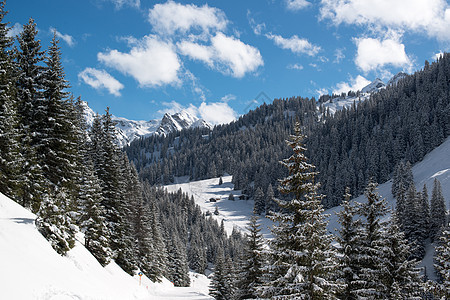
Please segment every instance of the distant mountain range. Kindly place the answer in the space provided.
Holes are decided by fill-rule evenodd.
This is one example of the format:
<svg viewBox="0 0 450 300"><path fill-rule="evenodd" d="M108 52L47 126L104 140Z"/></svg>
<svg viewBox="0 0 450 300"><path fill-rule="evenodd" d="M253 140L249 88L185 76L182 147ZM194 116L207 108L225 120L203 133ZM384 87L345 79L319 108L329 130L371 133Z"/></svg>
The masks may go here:
<svg viewBox="0 0 450 300"><path fill-rule="evenodd" d="M167 135L172 132L179 131L190 128L207 128L212 129L213 126L201 119L184 110L182 111L171 115L167 113L161 119L157 119L148 121L140 120L131 120L121 117L112 116L113 121L117 124L115 125L117 133L118 143L121 148L128 145L133 141L141 137L145 137L156 134L157 135ZM86 121L90 127L92 124L96 113L90 108L86 102L84 102L84 110Z"/></svg>

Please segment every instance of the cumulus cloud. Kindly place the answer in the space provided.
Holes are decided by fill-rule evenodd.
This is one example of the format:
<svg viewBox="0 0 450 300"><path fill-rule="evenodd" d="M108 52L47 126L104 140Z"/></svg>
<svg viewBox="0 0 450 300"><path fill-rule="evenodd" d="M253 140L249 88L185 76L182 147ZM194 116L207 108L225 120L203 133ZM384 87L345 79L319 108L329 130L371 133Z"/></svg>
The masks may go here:
<svg viewBox="0 0 450 300"><path fill-rule="evenodd" d="M148 19L155 31L164 34L173 34L177 32L185 33L192 29L199 29L207 32L210 30L224 30L228 22L224 13L219 9L212 7L210 7L206 4L200 7L192 4L186 5L176 3L172 1L161 4L157 4L151 9L149 11Z"/></svg>
<svg viewBox="0 0 450 300"><path fill-rule="evenodd" d="M391 65L397 67L412 68L412 61L405 51L405 46L397 40L392 38L388 38L381 41L373 38L360 38L355 40L357 47L357 54L355 59L355 63L362 71L367 72L383 68L386 65Z"/></svg>
<svg viewBox="0 0 450 300"><path fill-rule="evenodd" d="M305 0L286 0L286 6L288 10L295 11L301 10L311 5L311 3Z"/></svg>
<svg viewBox="0 0 450 300"><path fill-rule="evenodd" d="M264 64L262 57L258 49L254 47L244 43L238 39L226 35L220 32L211 38L211 45L203 45L188 41L182 41L177 44L180 53L189 57L192 59L202 61L210 67L216 69L225 74L228 74L237 78L241 78L247 73L256 71L258 67Z"/></svg>
<svg viewBox="0 0 450 300"><path fill-rule="evenodd" d="M297 35L295 35L289 38L285 38L279 35L270 34L266 34L266 38L273 40L276 45L283 49L291 50L294 54L306 54L310 56L315 56L321 49L320 47L312 44L306 39L299 38Z"/></svg>
<svg viewBox="0 0 450 300"><path fill-rule="evenodd" d="M337 25L343 23L353 25L364 25L383 30L382 26L400 30L408 30L424 32L430 36L443 40L449 40L450 38L450 8L446 0L398 0L394 1L388 0L321 0L320 18L325 19L329 19Z"/></svg>
<svg viewBox="0 0 450 300"><path fill-rule="evenodd" d="M163 104L166 108L158 111L158 113L162 114L166 113L173 114L184 110L197 117L201 118L209 123L213 125L222 124L226 124L236 120L238 114L230 107L226 101L208 103L204 101L197 107L192 104L186 107L175 101L165 102Z"/></svg>
<svg viewBox="0 0 450 300"><path fill-rule="evenodd" d="M174 84L179 83L178 73L181 67L181 64L173 46L171 43L163 41L158 37L154 35L148 35L143 40L137 42L128 53L123 53L116 50L111 50L105 53L98 53L98 60L104 63L104 64L136 79L142 87L156 87L169 84Z"/></svg>
<svg viewBox="0 0 450 300"><path fill-rule="evenodd" d="M104 70L100 70L92 68L87 68L79 73L78 77L86 83L95 89L107 89L109 93L115 96L120 96L120 90L125 87L117 80Z"/></svg>
<svg viewBox="0 0 450 300"><path fill-rule="evenodd" d="M8 37L14 37L18 35L22 32L23 28L23 26L19 23L15 23L9 30L7 34Z"/></svg>
<svg viewBox="0 0 450 300"><path fill-rule="evenodd" d="M371 82L364 77L360 75L359 75L355 78L350 78L350 82L339 82L333 90L332 93L337 94L346 93L350 91L356 91L360 90L366 86Z"/></svg>
<svg viewBox="0 0 450 300"><path fill-rule="evenodd" d="M53 34L53 31L56 35L56 37L66 42L69 47L73 47L75 45L75 41L73 37L71 35L67 34L63 34L56 30L55 28L51 27L50 26L50 30Z"/></svg>

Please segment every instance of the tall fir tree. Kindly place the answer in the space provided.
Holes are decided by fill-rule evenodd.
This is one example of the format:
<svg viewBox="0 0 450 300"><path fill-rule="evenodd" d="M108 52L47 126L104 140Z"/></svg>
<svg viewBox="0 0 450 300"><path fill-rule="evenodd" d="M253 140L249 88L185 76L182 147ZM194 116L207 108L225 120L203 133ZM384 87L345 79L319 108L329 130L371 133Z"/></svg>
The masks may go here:
<svg viewBox="0 0 450 300"><path fill-rule="evenodd" d="M445 225L446 217L446 209L445 200L443 196L440 182L436 178L433 183L433 187L431 199L430 204L430 235L432 239L437 239L443 226Z"/></svg>
<svg viewBox="0 0 450 300"><path fill-rule="evenodd" d="M438 299L450 299L450 226L446 226L445 230L441 234L438 246L436 248L434 260L435 260L435 267L439 280L438 284L433 284L434 288L432 291Z"/></svg>
<svg viewBox="0 0 450 300"><path fill-rule="evenodd" d="M295 153L281 163L288 169L289 176L280 181L280 192L287 194L293 194L293 200L277 200L281 210L268 218L279 224L273 227L272 232L274 237L270 244L268 252L271 262L266 271L264 286L260 288L261 296L276 299L330 299L335 298L338 286L334 280L333 275L336 269L336 254L331 245L332 236L327 233L327 222L323 213L324 210L321 203L323 196L317 193L318 184L314 182L314 177L317 173L313 171L314 166L308 163L304 153L306 149L303 145L304 136L301 132L300 124L296 122L294 132L287 143Z"/></svg>
<svg viewBox="0 0 450 300"><path fill-rule="evenodd" d="M356 292L358 288L357 281L360 271L359 258L360 258L359 254L361 243L361 220L355 217L358 208L353 204L350 203L351 194L349 188L346 188L346 192L344 196L344 201L341 203L342 209L338 214L340 226L339 233L337 237L337 241L339 244L338 253L339 251L339 261L338 276L344 287L339 294L339 299L357 299Z"/></svg>
<svg viewBox="0 0 450 300"><path fill-rule="evenodd" d="M11 48L13 44L13 38L9 37L9 32L8 23L3 21L7 13L5 9L5 0L0 1L0 140L2 141L0 144L0 192L17 201L20 194L19 189L20 184L19 180L21 164L23 163L20 151L20 143L19 118L17 110L17 97L15 83L15 68L13 59L13 54Z"/></svg>
<svg viewBox="0 0 450 300"><path fill-rule="evenodd" d="M266 202L263 191L262 190L259 186L256 190L254 197L254 214L259 215L264 212L265 212L265 202Z"/></svg>
<svg viewBox="0 0 450 300"><path fill-rule="evenodd" d="M219 249L216 260L214 268L214 272L212 278L209 289L209 293L214 299L219 300L226 300L231 299L231 290L228 284L227 275L227 271L226 267L224 254L222 249Z"/></svg>
<svg viewBox="0 0 450 300"><path fill-rule="evenodd" d="M236 298L239 299L253 299L258 298L257 288L262 284L262 279L264 263L263 252L264 240L261 233L261 229L256 216L251 216L248 228L249 232L246 237L246 243L239 274L238 275Z"/></svg>
<svg viewBox="0 0 450 300"><path fill-rule="evenodd" d="M31 17L28 23L23 26L23 30L17 38L19 46L15 51L15 55L17 70L17 81L16 81L18 105L18 111L21 136L21 155L24 161L21 167L19 180L20 184L20 188L19 203L26 207L31 208L33 212L38 213L43 198L47 197L48 183L44 177L36 145L39 141L39 125L45 117L44 105L40 105L44 101L43 90L43 80L44 68L42 64L45 52L41 50L41 45L40 41L36 39L38 32L34 21Z"/></svg>

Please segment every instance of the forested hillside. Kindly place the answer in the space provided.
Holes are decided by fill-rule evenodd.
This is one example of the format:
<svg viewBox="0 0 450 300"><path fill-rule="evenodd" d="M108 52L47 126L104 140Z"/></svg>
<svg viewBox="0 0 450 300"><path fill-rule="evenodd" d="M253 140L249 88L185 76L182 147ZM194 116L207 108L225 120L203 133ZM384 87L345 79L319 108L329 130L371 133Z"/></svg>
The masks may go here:
<svg viewBox="0 0 450 300"><path fill-rule="evenodd" d="M163 276L170 279L176 286L189 286L188 268L203 273L209 263L214 265L218 246L229 257L236 260L242 244L240 233L228 238L216 221L206 217L190 198L181 193L170 194L150 187L147 183L140 181L135 167L117 145L115 126L108 108L103 116L96 115L89 130L84 117L84 105L79 97L76 101L69 91L70 85L65 78L59 43L55 32L48 50L42 50L41 41L37 38L38 30L35 21L31 18L18 36L12 39L8 34L9 28L3 19L6 14L4 1L0 1L0 192L14 200L37 215L36 227L59 254L64 255L74 247L76 233L83 233L86 247L103 267L113 260L125 271L132 275L140 271L153 281L159 281Z"/></svg>
<svg viewBox="0 0 450 300"><path fill-rule="evenodd" d="M450 55L445 53L438 61L430 64L426 61L423 69L410 76L405 76L396 83L371 95L367 100L355 102L350 109L345 108L332 115L326 114L325 108L313 99L297 97L276 100L271 104L264 104L228 125L217 126L210 132L206 131L190 130L174 134L165 139L154 137L133 142L126 150L129 157L136 164L141 177L155 184L171 182L173 176L189 175L192 180L210 178L225 172L232 174L235 187L251 195L260 187L265 194L269 185L276 186L278 180L285 172L278 163L288 152L283 142L292 129L293 122L298 119L307 137L308 154L319 172L318 179L322 183L321 191L327 195L323 202L327 208L338 204L346 186L350 187L352 194L360 194L370 178L382 182L390 178L394 167L400 160L407 160L414 164L442 142L450 133L450 103L449 99Z"/></svg>

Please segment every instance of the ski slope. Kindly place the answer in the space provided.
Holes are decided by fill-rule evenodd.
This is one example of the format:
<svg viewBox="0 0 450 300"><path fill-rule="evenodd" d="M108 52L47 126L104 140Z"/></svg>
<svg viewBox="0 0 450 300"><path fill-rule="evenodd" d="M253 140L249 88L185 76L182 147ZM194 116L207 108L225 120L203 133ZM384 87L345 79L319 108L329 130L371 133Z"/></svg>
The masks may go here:
<svg viewBox="0 0 450 300"><path fill-rule="evenodd" d="M40 299L45 300L88 299L122 300L167 299L212 299L208 294L209 279L203 275L191 273L191 287L185 288L175 288L172 283L165 279L160 283L153 283L143 275L141 284L138 276L133 277L124 272L120 267L113 262L103 268L82 244L83 239L81 235L77 236L76 246L65 256L61 256L55 252L48 242L38 231L35 226L35 215L2 194L0 194L0 299L17 300L25 300Z"/></svg>

